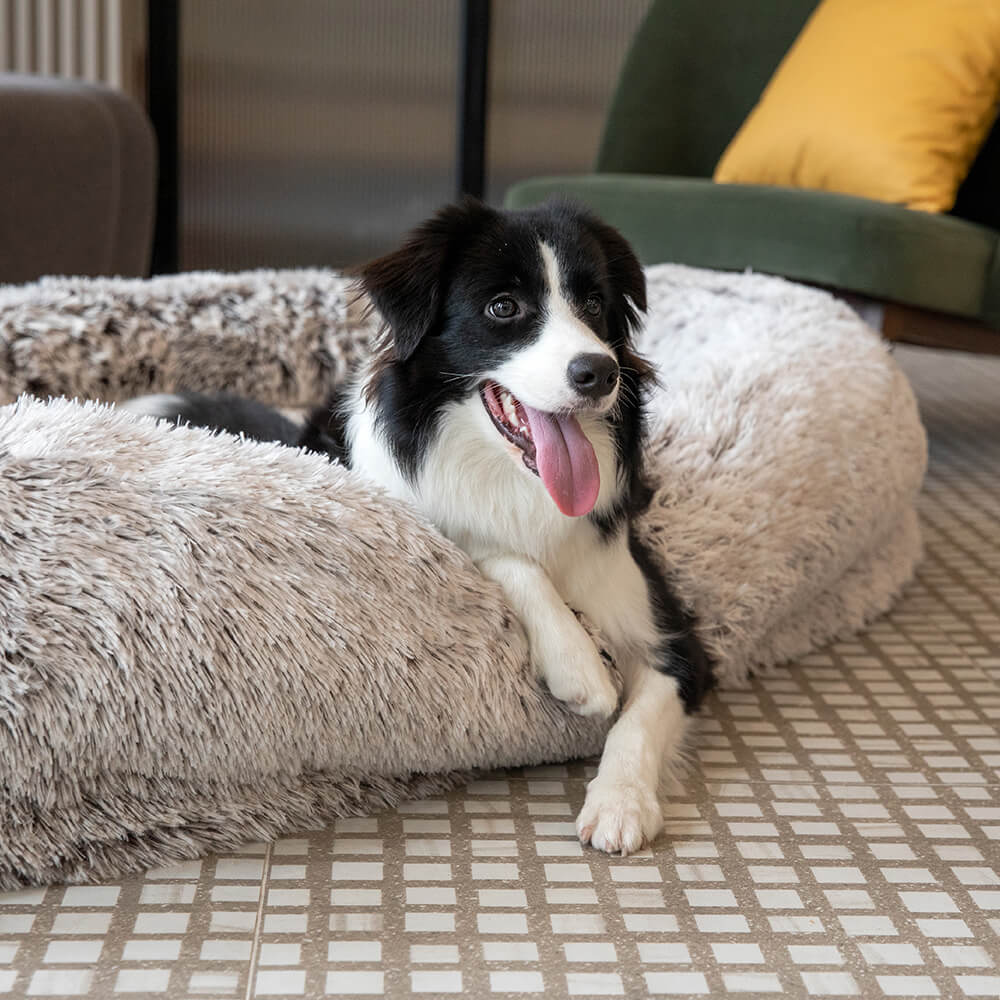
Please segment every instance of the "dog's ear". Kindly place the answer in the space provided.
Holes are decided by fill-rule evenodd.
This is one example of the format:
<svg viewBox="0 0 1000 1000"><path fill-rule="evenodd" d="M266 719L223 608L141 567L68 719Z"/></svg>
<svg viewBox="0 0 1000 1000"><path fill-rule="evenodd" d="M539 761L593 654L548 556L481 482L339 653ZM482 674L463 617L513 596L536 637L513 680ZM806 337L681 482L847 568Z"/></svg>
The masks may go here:
<svg viewBox="0 0 1000 1000"><path fill-rule="evenodd" d="M391 335L398 360L405 360L412 356L423 339L434 331L441 319L447 280L455 250L481 218L493 211L469 197L458 204L446 206L410 233L400 248L361 267L358 272L359 284L381 315Z"/></svg>
<svg viewBox="0 0 1000 1000"><path fill-rule="evenodd" d="M609 279L614 289L617 307L625 326L623 334L630 336L637 330L641 322L641 315L647 311L646 283L643 268L627 240L616 229L591 216L590 229L600 244L605 256Z"/></svg>

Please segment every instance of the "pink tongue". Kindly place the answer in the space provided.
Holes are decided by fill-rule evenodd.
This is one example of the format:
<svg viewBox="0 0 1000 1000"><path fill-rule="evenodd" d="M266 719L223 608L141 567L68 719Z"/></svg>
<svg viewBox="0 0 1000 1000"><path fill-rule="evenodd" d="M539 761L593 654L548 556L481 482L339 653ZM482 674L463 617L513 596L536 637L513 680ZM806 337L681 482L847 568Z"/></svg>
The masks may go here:
<svg viewBox="0 0 1000 1000"><path fill-rule="evenodd" d="M528 419L536 450L536 462L541 479L560 511L569 516L584 516L592 510L597 500L600 486L599 466L593 448L573 415L562 416L533 409L522 403Z"/></svg>

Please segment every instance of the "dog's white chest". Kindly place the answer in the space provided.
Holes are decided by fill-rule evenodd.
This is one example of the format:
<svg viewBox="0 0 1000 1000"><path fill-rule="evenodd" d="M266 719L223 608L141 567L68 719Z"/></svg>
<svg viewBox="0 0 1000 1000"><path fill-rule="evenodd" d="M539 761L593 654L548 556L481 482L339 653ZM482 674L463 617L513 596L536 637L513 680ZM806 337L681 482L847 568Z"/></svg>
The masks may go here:
<svg viewBox="0 0 1000 1000"><path fill-rule="evenodd" d="M495 433L477 397L450 407L443 416L437 439L428 451L415 492L416 502L443 532L476 559L501 553L515 553L531 558L557 576L560 565L572 551L599 542L599 533L587 517L575 518L562 514L538 477L525 468L516 450ZM585 428L597 455L601 481L596 510L610 506L618 495L617 470L612 439L605 422L595 420Z"/></svg>
<svg viewBox="0 0 1000 1000"><path fill-rule="evenodd" d="M426 452L414 483L404 477L386 444L370 409L356 411L351 420L352 464L362 474L398 498L413 504L476 562L502 555L520 555L541 566L566 602L592 616L610 602L617 603L616 588L620 590L624 573L630 602L636 594L625 537L606 541L588 517L572 518L561 513L539 478L524 467L515 451L496 434L477 397L452 406L443 414L436 438ZM585 428L597 455L602 480L596 510L608 509L620 495L614 446L607 424L596 420Z"/></svg>

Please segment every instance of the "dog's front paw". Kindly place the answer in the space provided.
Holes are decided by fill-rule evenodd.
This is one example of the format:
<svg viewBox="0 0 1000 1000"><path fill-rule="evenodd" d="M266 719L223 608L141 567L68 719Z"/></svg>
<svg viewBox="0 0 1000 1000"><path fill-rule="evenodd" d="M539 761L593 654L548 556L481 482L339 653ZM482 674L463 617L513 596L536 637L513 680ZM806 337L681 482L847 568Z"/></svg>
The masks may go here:
<svg viewBox="0 0 1000 1000"><path fill-rule="evenodd" d="M617 710L619 699L619 693L612 681L609 673L595 646L581 629L581 641L568 643L561 648L536 657L536 666L540 675L555 698L565 703L570 710L582 716L609 717Z"/></svg>
<svg viewBox="0 0 1000 1000"><path fill-rule="evenodd" d="M598 777L590 781L584 805L575 824L581 844L589 844L608 853L620 852L623 857L634 852L657 837L663 825L662 809L655 793L642 785L630 783L619 783Z"/></svg>

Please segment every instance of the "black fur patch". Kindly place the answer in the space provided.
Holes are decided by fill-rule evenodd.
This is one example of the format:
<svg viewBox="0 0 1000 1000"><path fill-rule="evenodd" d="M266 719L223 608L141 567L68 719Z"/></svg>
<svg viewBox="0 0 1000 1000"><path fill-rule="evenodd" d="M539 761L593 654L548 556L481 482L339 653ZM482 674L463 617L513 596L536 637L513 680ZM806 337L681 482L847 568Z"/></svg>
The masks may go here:
<svg viewBox="0 0 1000 1000"><path fill-rule="evenodd" d="M536 235L530 225L471 200L444 209L416 230L400 249L362 267L359 284L383 317L388 341L368 391L377 411L377 418L398 465L410 479L416 476L445 406L476 393L484 373L539 336L543 318L540 307L545 295L544 273ZM523 314L516 323L493 323L483 311L494 295L513 291L522 302Z"/></svg>
<svg viewBox="0 0 1000 1000"><path fill-rule="evenodd" d="M235 435L242 435L255 440L295 446L301 433L299 425L283 416L280 412L257 402L229 393L206 394L181 390L176 395L182 400L173 410L156 415L174 422L221 431Z"/></svg>
<svg viewBox="0 0 1000 1000"><path fill-rule="evenodd" d="M653 608L659 629L668 638L661 649L660 661L654 665L663 673L675 678L686 713L690 714L697 710L706 696L716 684L712 661L697 635L697 618L687 611L672 591L662 567L631 530L629 536L630 552L646 579Z"/></svg>
<svg viewBox="0 0 1000 1000"><path fill-rule="evenodd" d="M295 444L310 451L327 454L333 460L349 466L349 448L346 435L346 415L344 411L346 390L346 385L341 384L327 398L323 405L315 408L309 413Z"/></svg>

